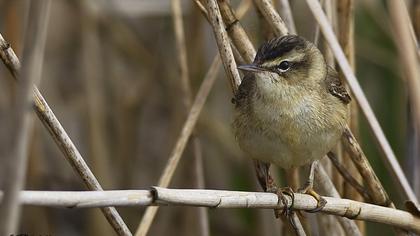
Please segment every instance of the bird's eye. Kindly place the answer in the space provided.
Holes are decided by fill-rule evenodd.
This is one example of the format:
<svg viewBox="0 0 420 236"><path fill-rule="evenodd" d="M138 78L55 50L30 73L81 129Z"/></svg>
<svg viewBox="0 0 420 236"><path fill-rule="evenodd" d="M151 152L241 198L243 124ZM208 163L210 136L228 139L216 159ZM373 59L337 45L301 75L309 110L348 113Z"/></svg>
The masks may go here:
<svg viewBox="0 0 420 236"><path fill-rule="evenodd" d="M287 61L283 61L278 65L278 69L282 72L283 72L287 71L290 67L291 63Z"/></svg>

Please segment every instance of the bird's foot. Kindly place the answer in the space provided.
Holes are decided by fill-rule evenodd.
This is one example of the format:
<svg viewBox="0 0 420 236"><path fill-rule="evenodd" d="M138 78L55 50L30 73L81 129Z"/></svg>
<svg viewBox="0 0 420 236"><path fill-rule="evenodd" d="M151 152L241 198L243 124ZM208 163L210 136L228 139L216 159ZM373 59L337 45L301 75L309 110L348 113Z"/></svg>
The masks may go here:
<svg viewBox="0 0 420 236"><path fill-rule="evenodd" d="M278 218L283 215L287 217L288 219L290 215L291 215L293 210L292 210L294 202L294 194L293 190L289 187L279 188L275 186L270 186L272 187L267 188L267 192L275 193L278 197L279 203L281 202L283 205L283 209L274 209L275 217ZM291 199L291 204L289 204L289 200L286 196L286 195L290 197Z"/></svg>
<svg viewBox="0 0 420 236"><path fill-rule="evenodd" d="M317 207L311 210L307 210L307 212L312 213L318 212L319 211L323 209L327 202L324 198L317 193L313 188L313 184L308 182L304 187L299 189L298 192L299 193L312 195L310 196L314 197L317 201Z"/></svg>

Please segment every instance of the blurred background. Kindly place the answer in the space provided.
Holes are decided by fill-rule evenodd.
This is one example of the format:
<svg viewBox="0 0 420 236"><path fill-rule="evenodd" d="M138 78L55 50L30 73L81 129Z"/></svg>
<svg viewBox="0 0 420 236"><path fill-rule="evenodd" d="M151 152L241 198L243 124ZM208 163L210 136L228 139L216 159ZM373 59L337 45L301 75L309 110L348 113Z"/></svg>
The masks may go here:
<svg viewBox="0 0 420 236"><path fill-rule="evenodd" d="M170 0L102 0L76 1L52 0L42 77L39 88L104 189L146 189L157 184L186 118L173 25ZM355 3L355 50L356 74L382 127L417 194L420 192L420 179L416 174L420 169L417 137L410 120L406 87L394 41L387 5L382 0L366 0ZM233 190L259 191L251 160L245 157L236 144L231 128L233 106L230 102L232 95L222 67L198 121L195 133L200 142L202 151L205 188ZM84 184L68 163L40 121L36 118L30 140L26 190L86 190ZM20 232L45 235L116 235L98 209L72 210L23 206ZM191 90L194 97L214 57L218 51L211 28L192 0L182 0L182 6ZM209 209L210 235L271 235L281 230L271 210L237 209ZM148 235L199 235L198 213L195 207L161 207ZM0 4L0 32L21 58L24 48L25 26L29 0L2 0ZM403 203L381 158L376 144L364 118L359 115L359 140L378 176L398 208L403 208ZM0 65L0 172L5 160L4 155L10 134L8 113L13 106L15 83L7 69ZM170 187L176 188L197 188L192 144L187 146ZM310 40L314 39L315 22L304 1L290 1L298 33ZM264 39L263 27L251 2L251 7L241 21L256 48ZM145 208L118 208L131 231L135 232ZM420 34L419 1L407 1L416 31ZM389 235L394 232L388 226L366 223L366 233ZM278 182L284 185L283 175L280 169ZM323 235L315 228L312 235ZM232 0L231 4L236 7L240 1ZM314 217L307 216L309 221Z"/></svg>

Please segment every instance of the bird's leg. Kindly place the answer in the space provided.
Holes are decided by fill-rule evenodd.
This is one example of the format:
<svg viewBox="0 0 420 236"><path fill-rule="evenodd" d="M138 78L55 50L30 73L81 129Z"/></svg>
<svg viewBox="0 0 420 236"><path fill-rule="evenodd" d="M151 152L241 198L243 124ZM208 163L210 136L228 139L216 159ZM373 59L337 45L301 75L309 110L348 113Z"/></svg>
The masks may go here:
<svg viewBox="0 0 420 236"><path fill-rule="evenodd" d="M254 165L257 177L258 180L260 185L265 192L267 192L267 187L270 181L273 181L272 177L271 177L269 172L270 164L265 162L259 161L254 159Z"/></svg>
<svg viewBox="0 0 420 236"><path fill-rule="evenodd" d="M316 192L315 192L313 188L314 176L315 169L318 162L319 161L315 161L311 163L310 167L310 171L308 179L303 188L302 188L297 191L300 193L308 194L314 197L317 201L317 206L315 209L309 210L307 211L311 213L312 213L320 211L325 205L328 202L323 198Z"/></svg>
<svg viewBox="0 0 420 236"><path fill-rule="evenodd" d="M274 193L278 196L279 202L281 201L284 206L283 210L278 209L274 209L275 217L278 218L282 215L289 217L292 211L292 207L294 202L294 195L293 191L290 187L280 188L277 186L269 171L270 165L269 163L262 162L254 159L254 164L259 183L265 192L269 192ZM290 196L292 200L290 207L288 207L288 199L284 196L286 195Z"/></svg>

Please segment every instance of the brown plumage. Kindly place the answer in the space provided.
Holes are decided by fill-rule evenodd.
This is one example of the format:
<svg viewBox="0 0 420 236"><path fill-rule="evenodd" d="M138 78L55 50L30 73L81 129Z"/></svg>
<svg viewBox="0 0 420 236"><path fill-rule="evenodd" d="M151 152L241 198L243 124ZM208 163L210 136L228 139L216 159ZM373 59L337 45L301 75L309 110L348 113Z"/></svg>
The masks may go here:
<svg viewBox="0 0 420 236"><path fill-rule="evenodd" d="M338 97L344 104L346 104L350 103L351 99L350 95L348 93L339 78L337 72L333 69L334 68L328 67L327 77L325 81L329 93L330 93L334 96Z"/></svg>
<svg viewBox="0 0 420 236"><path fill-rule="evenodd" d="M240 146L251 158L275 164L286 169L303 165L322 158L338 141L342 133L348 117L347 104L351 101L350 97L341 83L335 71L327 66L321 53L313 44L299 36L290 35L271 40L263 44L258 51L253 64L240 68L250 71L245 75L239 88L233 100L235 107L234 131Z"/></svg>

